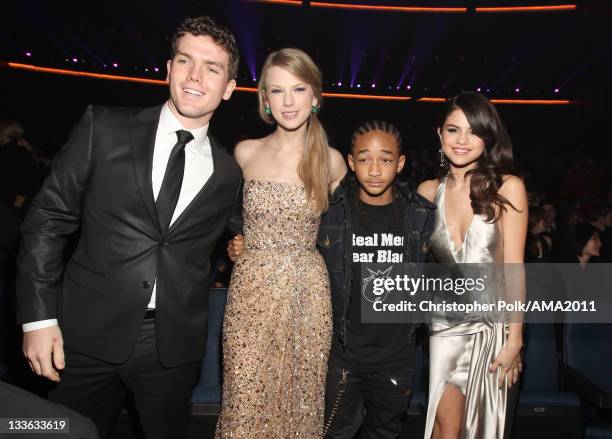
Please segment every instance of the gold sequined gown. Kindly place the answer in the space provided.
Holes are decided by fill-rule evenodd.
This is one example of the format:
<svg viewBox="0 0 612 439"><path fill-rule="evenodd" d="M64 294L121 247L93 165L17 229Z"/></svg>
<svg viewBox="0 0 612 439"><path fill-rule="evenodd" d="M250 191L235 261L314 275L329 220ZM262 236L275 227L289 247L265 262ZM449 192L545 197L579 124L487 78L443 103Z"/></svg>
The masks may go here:
<svg viewBox="0 0 612 439"><path fill-rule="evenodd" d="M331 311L329 281L325 265L315 246L319 223L319 214L307 204L303 186L298 184L257 180L246 180L244 190L243 207L245 250L234 267L229 289L223 328L223 387L221 412L217 426L216 438L236 438L249 439L320 438L323 424L325 382L331 337Z"/></svg>

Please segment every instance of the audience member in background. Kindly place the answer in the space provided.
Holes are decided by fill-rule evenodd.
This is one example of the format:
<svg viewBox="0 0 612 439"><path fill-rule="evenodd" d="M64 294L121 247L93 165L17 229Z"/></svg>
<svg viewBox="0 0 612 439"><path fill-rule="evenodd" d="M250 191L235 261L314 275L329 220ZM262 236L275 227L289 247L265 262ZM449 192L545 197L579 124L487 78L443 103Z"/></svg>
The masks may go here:
<svg viewBox="0 0 612 439"><path fill-rule="evenodd" d="M10 206L18 208L23 207L27 199L31 197L35 191L37 179L37 164L30 152L33 150L24 137L24 131L21 125L16 121L12 119L0 119L0 201Z"/></svg>
<svg viewBox="0 0 612 439"><path fill-rule="evenodd" d="M590 218L590 224L598 230L602 244L599 261L603 262L610 262L612 259L612 207L609 205L602 204L597 206L591 211Z"/></svg>
<svg viewBox="0 0 612 439"><path fill-rule="evenodd" d="M527 233L525 261L528 262L552 262L552 239L548 234L542 233L546 230L545 218L545 214L542 208L538 207L530 207L529 211L528 226L528 233Z"/></svg>
<svg viewBox="0 0 612 439"><path fill-rule="evenodd" d="M547 200L542 202L540 206L542 209L544 216L545 224L545 228L544 232L551 234L558 230L557 223L557 213L555 205L553 202Z"/></svg>
<svg viewBox="0 0 612 439"><path fill-rule="evenodd" d="M551 252L553 259L557 259L561 256L562 228L559 222L558 217L557 206L545 195L543 200L540 205L544 214L545 224L545 228L541 233L542 236L546 236L550 239L551 245Z"/></svg>
<svg viewBox="0 0 612 439"><path fill-rule="evenodd" d="M588 263L594 261L594 258L600 257L601 246L601 242L598 230L590 224L586 223L578 223L569 227L564 238L564 262L570 263L574 262L579 263L584 267Z"/></svg>
<svg viewBox="0 0 612 439"><path fill-rule="evenodd" d="M564 259L566 263L561 271L566 286L567 300L582 300L589 301L601 298L609 298L609 289L605 287L609 282L609 276L606 272L604 265L594 263L600 255L601 243L597 229L587 223L580 223L569 227L565 236Z"/></svg>

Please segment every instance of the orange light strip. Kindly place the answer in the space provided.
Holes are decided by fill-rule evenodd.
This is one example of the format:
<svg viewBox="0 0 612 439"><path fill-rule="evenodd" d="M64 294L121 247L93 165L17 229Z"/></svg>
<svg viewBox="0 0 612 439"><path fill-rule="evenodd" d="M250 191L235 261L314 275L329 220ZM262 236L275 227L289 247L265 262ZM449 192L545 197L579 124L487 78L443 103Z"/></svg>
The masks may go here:
<svg viewBox="0 0 612 439"><path fill-rule="evenodd" d="M101 79L119 81L140 83L158 85L168 85L167 81L163 80L157 80L145 78L116 75L103 74L55 68L41 67L25 64L10 62L7 63L9 68L46 73L74 76L86 77L96 79ZM245 87L237 86L235 90L243 92L256 92L258 89L251 87Z"/></svg>
<svg viewBox="0 0 612 439"><path fill-rule="evenodd" d="M478 13L488 13L511 12L540 12L563 11L572 11L577 9L577 4L568 4L566 5L535 6L500 7L476 7L475 10Z"/></svg>
<svg viewBox="0 0 612 439"><path fill-rule="evenodd" d="M392 12L403 12L430 13L434 12L443 13L467 13L467 8L463 7L421 7L399 6L383 6L369 5L351 4L316 2L310 1L310 7L330 8L339 9L364 10L368 10Z"/></svg>
<svg viewBox="0 0 612 439"><path fill-rule="evenodd" d="M135 77L117 75L103 74L55 68L44 67L40 67L32 65L10 62L6 63L10 68L31 71L46 73L85 77L110 80L142 83L160 85L165 85L167 81Z"/></svg>
<svg viewBox="0 0 612 439"><path fill-rule="evenodd" d="M446 99L444 98L426 97L421 98L417 99L420 102L437 102L435 103L442 102L446 102Z"/></svg>
<svg viewBox="0 0 612 439"><path fill-rule="evenodd" d="M251 0L249 1L260 3L277 4L286 5L297 6L301 6L302 4L301 0Z"/></svg>
<svg viewBox="0 0 612 439"><path fill-rule="evenodd" d="M357 10L384 11L389 12L426 13L468 13L468 7L431 7L409 6L385 6L343 3L333 3L310 1L310 7ZM577 9L577 4L568 4L564 5L523 6L495 7L475 7L477 13L528 12L543 12L566 11L572 11ZM259 3L298 6L302 6L302 0L246 0Z"/></svg>
<svg viewBox="0 0 612 439"><path fill-rule="evenodd" d="M46 73L108 80L119 81L157 85L167 85L166 80L157 80L145 78L95 73L56 68L42 67L26 64L9 62L7 63L0 63L6 65L10 68L14 69ZM415 99L409 96L366 95L345 93L322 92L323 97L349 99L372 100L399 101L407 101ZM491 102L498 104L549 105L568 105L574 103L569 100L518 99L491 99ZM423 97L415 100L419 102L428 102L441 103L446 101L446 98L430 97ZM250 87L238 86L235 91L256 93L258 88Z"/></svg>

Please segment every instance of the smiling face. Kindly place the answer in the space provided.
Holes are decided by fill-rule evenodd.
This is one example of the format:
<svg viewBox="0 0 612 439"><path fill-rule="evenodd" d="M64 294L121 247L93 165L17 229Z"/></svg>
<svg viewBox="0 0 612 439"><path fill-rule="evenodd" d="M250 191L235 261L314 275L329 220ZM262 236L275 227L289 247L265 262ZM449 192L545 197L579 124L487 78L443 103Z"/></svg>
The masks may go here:
<svg viewBox="0 0 612 439"><path fill-rule="evenodd" d="M479 137L473 133L469 123L464 113L461 109L456 109L448 115L442 127L438 131L444 155L454 167L461 168L468 166L473 167L478 159L483 153L485 146L484 141Z"/></svg>
<svg viewBox="0 0 612 439"><path fill-rule="evenodd" d="M317 105L317 100L310 85L288 71L278 66L273 66L268 70L265 80L265 103L271 110L272 116L279 126L289 131L294 131L304 126L311 114L312 107Z"/></svg>
<svg viewBox="0 0 612 439"><path fill-rule="evenodd" d="M401 152L395 136L385 132L376 130L368 132L356 138L351 153L348 157L349 166L354 171L360 187L359 192L360 199L365 203L373 205L383 205L391 203L393 199L392 186L397 174L403 169L405 162L405 157Z"/></svg>
<svg viewBox="0 0 612 439"><path fill-rule="evenodd" d="M169 108L185 128L190 129L198 128L207 124L221 101L229 99L236 85L233 79L228 81L228 68L229 58L227 52L213 41L210 36L197 36L187 33L178 40L176 53L173 59L168 61L167 65L170 94Z"/></svg>

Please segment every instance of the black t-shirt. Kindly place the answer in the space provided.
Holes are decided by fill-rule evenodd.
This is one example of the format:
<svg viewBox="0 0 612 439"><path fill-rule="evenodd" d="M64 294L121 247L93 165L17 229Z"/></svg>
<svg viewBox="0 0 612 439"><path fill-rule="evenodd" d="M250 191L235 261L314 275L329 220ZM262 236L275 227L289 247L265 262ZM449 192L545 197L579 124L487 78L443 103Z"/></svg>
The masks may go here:
<svg viewBox="0 0 612 439"><path fill-rule="evenodd" d="M401 217L395 222L393 203L383 206L367 205L361 201L357 210L353 200L352 219L353 236L349 236L353 243L353 254L348 256L352 261L352 271L351 298L349 307L347 329L347 342L345 351L335 336L332 345L331 358L334 363L349 370L365 372L376 371L394 371L413 366L414 358L414 345L409 341L411 325L396 323L361 323L361 262L389 262L392 257L395 262L404 262L405 238L398 224L402 219ZM398 205L396 211L399 216L404 210Z"/></svg>

